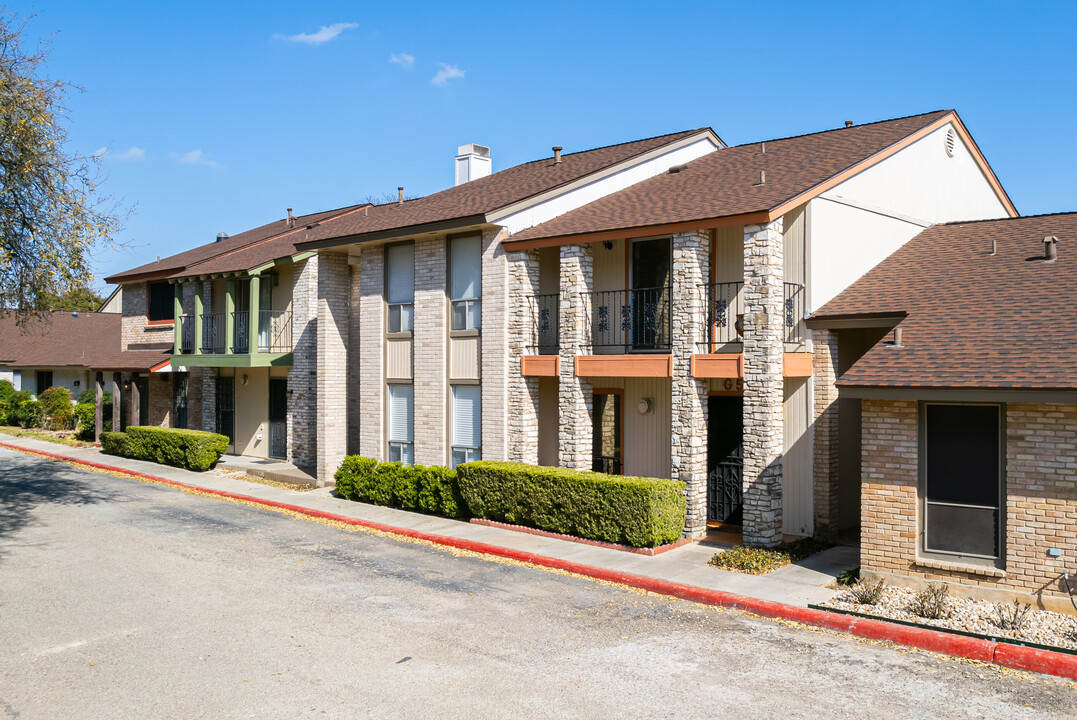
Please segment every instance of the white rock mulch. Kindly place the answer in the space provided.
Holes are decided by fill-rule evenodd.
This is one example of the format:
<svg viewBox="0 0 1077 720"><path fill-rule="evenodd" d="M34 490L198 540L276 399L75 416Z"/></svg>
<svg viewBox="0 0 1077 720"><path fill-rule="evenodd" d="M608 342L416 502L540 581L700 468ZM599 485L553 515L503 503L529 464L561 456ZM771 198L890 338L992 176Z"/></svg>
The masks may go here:
<svg viewBox="0 0 1077 720"><path fill-rule="evenodd" d="M936 619L928 619L916 615L912 608L916 592L906 588L886 586L883 591L883 598L875 605L859 604L848 588L842 588L835 597L823 603L822 606L865 614L997 637L1004 637L1037 644L1077 650L1077 617L1033 608L1028 613L1024 627L1017 631L1001 629L995 609L996 604L988 601L951 597L947 600L948 617Z"/></svg>

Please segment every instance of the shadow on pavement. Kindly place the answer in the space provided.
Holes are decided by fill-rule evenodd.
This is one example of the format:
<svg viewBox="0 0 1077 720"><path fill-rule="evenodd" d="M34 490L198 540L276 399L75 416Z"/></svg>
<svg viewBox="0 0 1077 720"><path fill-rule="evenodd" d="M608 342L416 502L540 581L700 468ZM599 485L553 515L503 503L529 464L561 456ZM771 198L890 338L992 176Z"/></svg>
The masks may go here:
<svg viewBox="0 0 1077 720"><path fill-rule="evenodd" d="M113 493L100 488L96 488L75 470L63 464L13 453L5 455L0 461L0 540L6 539L34 522L33 511L39 506L45 504L82 505L99 503L112 497Z"/></svg>

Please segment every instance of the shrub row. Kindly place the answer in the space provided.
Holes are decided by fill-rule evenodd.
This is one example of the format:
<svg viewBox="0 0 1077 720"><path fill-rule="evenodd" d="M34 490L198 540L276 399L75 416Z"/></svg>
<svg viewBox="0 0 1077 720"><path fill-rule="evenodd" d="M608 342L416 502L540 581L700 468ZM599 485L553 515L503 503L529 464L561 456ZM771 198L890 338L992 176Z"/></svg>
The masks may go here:
<svg viewBox="0 0 1077 720"><path fill-rule="evenodd" d="M130 426L125 432L101 434L102 449L105 453L200 471L208 470L228 448L228 438L220 434L191 430L138 426Z"/></svg>
<svg viewBox="0 0 1077 720"><path fill-rule="evenodd" d="M373 459L357 456L348 456L335 475L337 493L349 499L364 501L385 506L392 506L450 517L463 517L467 515L467 510L459 491L456 472L448 468L436 466L409 466L394 462L379 462Z"/></svg>
<svg viewBox="0 0 1077 720"><path fill-rule="evenodd" d="M683 482L662 479L631 477L505 462L478 461L461 465L457 469L460 490L471 512L478 517L530 526L553 532L640 547L654 547L680 539L684 527L686 507Z"/></svg>

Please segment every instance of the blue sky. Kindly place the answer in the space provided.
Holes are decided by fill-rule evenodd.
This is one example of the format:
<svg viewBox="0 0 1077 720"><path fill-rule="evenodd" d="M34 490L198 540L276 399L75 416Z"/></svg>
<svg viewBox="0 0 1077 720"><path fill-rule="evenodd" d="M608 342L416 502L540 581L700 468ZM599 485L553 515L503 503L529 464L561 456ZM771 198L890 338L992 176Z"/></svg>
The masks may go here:
<svg viewBox="0 0 1077 720"><path fill-rule="evenodd" d="M177 3L50 0L46 5L16 2L7 7L24 16L36 10L29 37L52 39L49 74L86 89L69 100L72 149L87 155L107 146L104 190L134 207L117 250L101 250L95 259L98 278L209 241L220 231L235 233L284 216L287 206L299 214L350 204L404 185L408 194L427 195L451 185L456 146L474 141L491 147L495 170L547 155L556 143L568 152L700 126L711 126L730 144L766 139L951 107L957 108L1022 214L1077 209L1077 141L1073 134L1077 68L1070 46L1077 4L929 3L505 3L191 2Z"/></svg>

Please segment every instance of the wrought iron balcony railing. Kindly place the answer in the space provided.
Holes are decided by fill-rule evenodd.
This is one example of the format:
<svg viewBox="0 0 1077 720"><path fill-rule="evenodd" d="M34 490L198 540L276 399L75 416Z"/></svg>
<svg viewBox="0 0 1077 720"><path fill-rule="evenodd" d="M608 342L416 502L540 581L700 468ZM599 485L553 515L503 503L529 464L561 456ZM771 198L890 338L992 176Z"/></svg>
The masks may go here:
<svg viewBox="0 0 1077 720"><path fill-rule="evenodd" d="M202 323L202 333L200 350L202 354L223 354L226 350L225 313L210 313L201 315Z"/></svg>
<svg viewBox="0 0 1077 720"><path fill-rule="evenodd" d="M721 346L743 342L745 304L743 282L724 282L701 285L706 311L706 340L701 344L706 352L716 352ZM804 286L798 283L784 282L782 311L783 315L784 342L792 344L802 344L804 336Z"/></svg>
<svg viewBox="0 0 1077 720"><path fill-rule="evenodd" d="M528 298L531 319L530 338L528 349L537 354L557 354L559 346L559 295L556 293L536 295Z"/></svg>
<svg viewBox="0 0 1077 720"><path fill-rule="evenodd" d="M589 345L593 348L623 348L624 353L670 350L672 288L664 287L611 291L588 292L591 300L592 316Z"/></svg>
<svg viewBox="0 0 1077 720"><path fill-rule="evenodd" d="M182 315L179 319L180 343L180 353L190 353L194 352L195 346L195 315Z"/></svg>
<svg viewBox="0 0 1077 720"><path fill-rule="evenodd" d="M292 348L292 311L276 310L259 310L258 352L269 353L277 353L290 352Z"/></svg>

